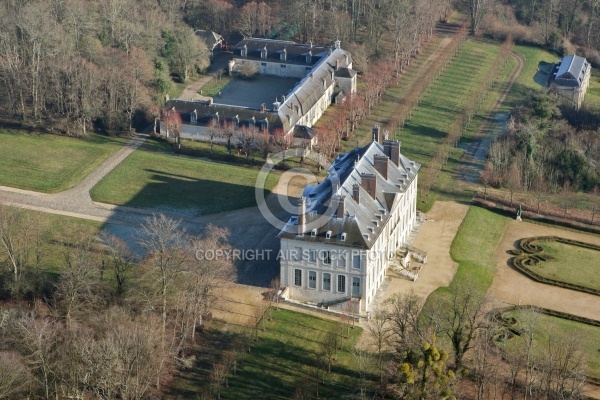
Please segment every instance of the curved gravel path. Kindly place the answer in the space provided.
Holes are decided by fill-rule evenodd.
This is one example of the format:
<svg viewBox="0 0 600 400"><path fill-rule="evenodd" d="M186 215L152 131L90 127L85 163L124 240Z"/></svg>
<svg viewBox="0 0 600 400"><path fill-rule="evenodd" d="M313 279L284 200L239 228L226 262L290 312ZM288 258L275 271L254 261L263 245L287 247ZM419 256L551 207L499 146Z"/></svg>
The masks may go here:
<svg viewBox="0 0 600 400"><path fill-rule="evenodd" d="M94 203L91 198L89 192L98 182L117 166L145 141L149 135L137 135L88 175L76 187L57 193L49 194L0 186L0 203L17 207L58 214L106 222L126 222L131 219L132 215L127 215L131 209L124 213L112 206Z"/></svg>

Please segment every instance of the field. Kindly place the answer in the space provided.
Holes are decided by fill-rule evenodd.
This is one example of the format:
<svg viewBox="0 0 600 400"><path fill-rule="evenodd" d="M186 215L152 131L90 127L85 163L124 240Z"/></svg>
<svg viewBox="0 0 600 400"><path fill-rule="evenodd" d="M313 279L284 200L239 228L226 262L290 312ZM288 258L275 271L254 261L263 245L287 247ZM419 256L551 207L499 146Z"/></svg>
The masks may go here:
<svg viewBox="0 0 600 400"><path fill-rule="evenodd" d="M217 96L222 90L226 86L234 79L227 75L217 79L216 77L211 80L204 85L202 87L198 92L200 94L204 96L213 97Z"/></svg>
<svg viewBox="0 0 600 400"><path fill-rule="evenodd" d="M600 110L600 70L592 68L592 74L590 78L590 83L586 95L584 103L586 107L593 107Z"/></svg>
<svg viewBox="0 0 600 400"><path fill-rule="evenodd" d="M123 145L127 139L110 137L91 133L87 138L71 138L48 134L35 134L13 131L0 130L0 185L35 191L50 193L62 191L73 187Z"/></svg>
<svg viewBox="0 0 600 400"><path fill-rule="evenodd" d="M92 200L100 202L142 208L152 208L165 211L174 209L187 210L194 214L207 214L255 206L254 188L259 169L255 167L239 166L207 160L174 155L168 145L162 142L151 141L145 144L133 153L111 172L91 190ZM269 174L266 190L272 189L277 182L277 175Z"/></svg>
<svg viewBox="0 0 600 400"><path fill-rule="evenodd" d="M600 290L600 274L598 274L600 267L600 251L552 241L545 241L540 243L544 250L544 256L550 256L552 259L528 266L532 271L544 277L555 280L569 283L593 289Z"/></svg>
<svg viewBox="0 0 600 400"><path fill-rule="evenodd" d="M305 314L283 309L277 310L272 310L273 321L265 321L266 330L262 331L262 324L258 332L258 341L254 340L254 328L237 328L232 332L226 333L232 326L217 323L217 327L209 330L203 345L214 351L216 347L242 341L244 350L239 354L237 373L229 375L228 386L220 389L221 399L290 399L298 388L308 391L315 395L316 381L321 377L323 369L317 369L318 361L316 355L320 350L326 333L342 327L340 323ZM354 356L350 353L363 329L357 327L350 330L350 336L346 338L347 329L342 329L341 339L338 343L339 347L330 373L325 373L322 377L326 383L319 385L319 397L329 399L347 398L358 390L358 376ZM209 389L209 376L214 360L205 360L184 373L175 383L171 399L196 399L200 395L197 391L205 392ZM213 397L216 389L212 387Z"/></svg>
<svg viewBox="0 0 600 400"><path fill-rule="evenodd" d="M587 359L587 375L600 380L600 328L582 323L572 321L543 314L539 314L536 321L534 337L534 345L541 351L546 351L549 339L558 340L569 337L577 337L580 347ZM503 315L516 318L517 323L514 327L518 329L521 327L519 319L522 314L519 310L504 313ZM513 338L508 342L508 346L513 345L518 338Z"/></svg>

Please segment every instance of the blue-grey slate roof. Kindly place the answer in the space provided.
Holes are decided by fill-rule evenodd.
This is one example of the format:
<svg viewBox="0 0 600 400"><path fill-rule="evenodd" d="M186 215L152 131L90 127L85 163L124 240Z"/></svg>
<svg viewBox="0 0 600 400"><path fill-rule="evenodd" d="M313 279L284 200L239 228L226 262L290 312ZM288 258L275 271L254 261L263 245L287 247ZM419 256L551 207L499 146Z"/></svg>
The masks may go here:
<svg viewBox="0 0 600 400"><path fill-rule="evenodd" d="M589 67L589 64L585 58L575 55L570 55L564 57L561 61L558 68L554 82L559 86L570 87L580 87L583 83L584 78L585 80L585 75Z"/></svg>
<svg viewBox="0 0 600 400"><path fill-rule="evenodd" d="M328 169L328 176L316 186L306 186L303 195L306 199L306 222L307 226L321 217L328 208L333 196L343 196L345 200L345 216L331 216L328 221L318 228L317 234L313 237L310 232L304 234L300 240L307 241L325 242L331 244L369 249L383 231L391 215L390 211L397 202L401 200L411 183L416 177L420 168L420 164L413 162L401 154L398 167L388 158L388 175L386 179L374 168L374 155L384 155L384 148L379 142L373 142L368 145L338 156ZM361 185L361 174L375 174L377 185L376 197L372 198ZM277 237L292 239L297 238L297 225L298 217L292 217ZM358 203L351 197L354 184L359 184L360 198ZM325 237L328 231L332 231L330 238ZM344 241L341 237L341 233L347 233Z"/></svg>

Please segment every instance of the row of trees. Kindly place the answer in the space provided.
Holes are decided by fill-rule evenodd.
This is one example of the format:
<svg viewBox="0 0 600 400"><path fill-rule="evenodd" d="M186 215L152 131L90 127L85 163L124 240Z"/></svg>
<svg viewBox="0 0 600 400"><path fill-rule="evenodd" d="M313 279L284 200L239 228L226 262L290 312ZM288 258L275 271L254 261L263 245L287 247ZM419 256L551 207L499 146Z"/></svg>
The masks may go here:
<svg viewBox="0 0 600 400"><path fill-rule="evenodd" d="M186 364L189 352L196 340L196 331L214 303L217 289L235 277L235 269L231 261L222 259L208 260L195 257L198 250L228 249L228 233L219 227L207 226L203 237L189 237L178 222L162 216L151 217L144 223L138 244L146 254L142 259L131 252L127 244L113 236L94 237L84 232L69 232L64 239L56 239L64 260L57 277L45 272L48 245L40 245L32 232L43 231L43 227L31 229L32 220L20 211L3 208L0 213L3 258L18 261L2 264L3 287L3 295L10 296L13 305L2 307L0 324L0 398L60 398L143 399L157 397L179 367ZM28 307L18 299L25 297L34 305ZM26 254L34 255L39 264L27 259ZM44 292L35 282L43 282Z"/></svg>
<svg viewBox="0 0 600 400"><path fill-rule="evenodd" d="M414 399L450 399L462 397L460 381L468 377L471 388L467 391L476 399L502 398L535 399L577 399L582 397L582 387L585 380L585 359L576 337L563 337L557 334L550 334L546 344L539 332L539 313L533 309L525 309L516 313L516 319L509 318L511 328L518 321L518 330L510 331L500 314L489 312L492 304L490 299L468 285L451 289L444 301L437 304L428 303L414 294L398 294L388 300L385 308L375 314L366 325L377 355L375 362L380 375L381 387L391 398ZM444 350L445 345L451 348L451 353Z"/></svg>

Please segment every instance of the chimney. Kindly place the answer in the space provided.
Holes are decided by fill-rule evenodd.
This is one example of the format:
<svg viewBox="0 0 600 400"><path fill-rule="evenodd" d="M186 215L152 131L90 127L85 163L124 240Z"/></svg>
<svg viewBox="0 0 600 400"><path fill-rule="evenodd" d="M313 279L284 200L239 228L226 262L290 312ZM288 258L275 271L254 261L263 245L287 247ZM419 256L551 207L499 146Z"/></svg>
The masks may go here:
<svg viewBox="0 0 600 400"><path fill-rule="evenodd" d="M303 235L306 228L306 199L302 196L300 200L300 205L298 219L298 233L299 235Z"/></svg>
<svg viewBox="0 0 600 400"><path fill-rule="evenodd" d="M374 167L382 176L386 181L388 178L388 157L384 155L375 155L374 158Z"/></svg>
<svg viewBox="0 0 600 400"><path fill-rule="evenodd" d="M372 129L372 136L373 142L379 142L381 141L381 137L380 136L381 130L379 126L378 125L374 125Z"/></svg>
<svg viewBox="0 0 600 400"><path fill-rule="evenodd" d="M400 141L387 140L383 142L384 146L384 151L386 156L397 166L399 166L400 162Z"/></svg>
<svg viewBox="0 0 600 400"><path fill-rule="evenodd" d="M352 197L353 199L356 203L360 204L360 200L359 202L360 196L360 188L358 184L354 184L356 185L353 185Z"/></svg>
<svg viewBox="0 0 600 400"><path fill-rule="evenodd" d="M337 207L336 214L337 218L343 218L345 214L345 196L336 195L335 198L336 203L337 201Z"/></svg>
<svg viewBox="0 0 600 400"><path fill-rule="evenodd" d="M361 185L373 199L376 199L377 184L376 183L376 176L373 174L361 174Z"/></svg>

